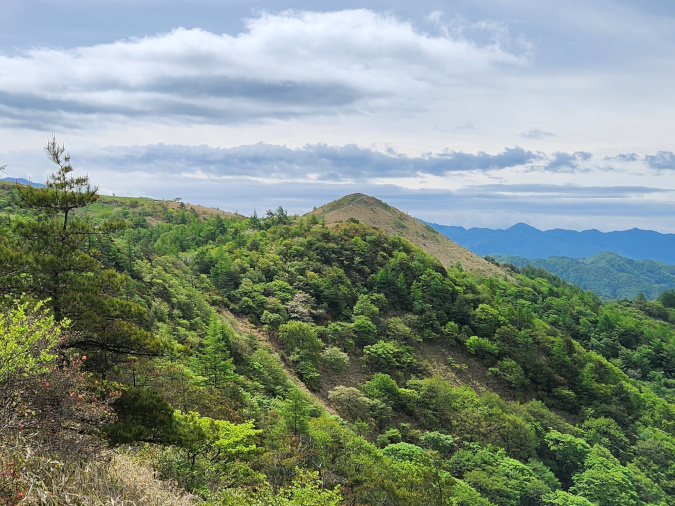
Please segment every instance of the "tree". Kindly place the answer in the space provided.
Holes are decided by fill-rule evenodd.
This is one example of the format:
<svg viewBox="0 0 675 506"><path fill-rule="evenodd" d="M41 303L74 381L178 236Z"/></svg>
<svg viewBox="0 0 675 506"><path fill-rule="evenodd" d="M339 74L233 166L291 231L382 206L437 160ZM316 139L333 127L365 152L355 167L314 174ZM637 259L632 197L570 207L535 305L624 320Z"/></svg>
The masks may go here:
<svg viewBox="0 0 675 506"><path fill-rule="evenodd" d="M371 403L370 399L360 392L357 388L338 385L328 393L328 398L333 404L337 406L340 412L346 415L346 418L352 421L359 419L366 421L369 419L369 411Z"/></svg>
<svg viewBox="0 0 675 506"><path fill-rule="evenodd" d="M364 347L362 360L366 364L374 371L389 371L393 369L408 369L415 365L416 361L411 347L402 345L396 342L390 341L378 341L377 343Z"/></svg>
<svg viewBox="0 0 675 506"><path fill-rule="evenodd" d="M227 476L236 461L247 461L258 453L259 449L254 442L256 437L262 431L254 428L254 421L247 421L240 424L204 417L195 412L184 413L176 409L173 414L173 432L171 438L174 448L166 448L159 464L160 472L164 477L176 479L182 486L189 490L195 490L207 480ZM174 458L177 451L179 458Z"/></svg>
<svg viewBox="0 0 675 506"><path fill-rule="evenodd" d="M583 469L584 462L591 449L590 445L583 439L575 437L569 434L563 434L555 430L551 430L544 438L547 445L550 458L548 463L550 468L554 471L564 488L566 488L570 486L573 475Z"/></svg>
<svg viewBox="0 0 675 506"><path fill-rule="evenodd" d="M10 440L26 445L22 451L24 455L34 452L53 451L59 454L86 455L97 448L98 438L93 437L102 426L113 421L112 411L109 406L119 396L118 392L100 388L79 370L88 357L60 352L55 348L67 330L68 321L55 322L53 315L42 302L34 303L24 302L0 311L0 447L5 448Z"/></svg>
<svg viewBox="0 0 675 506"><path fill-rule="evenodd" d="M241 488L224 491L221 504L225 506L232 506L244 504L252 506L338 506L342 500L339 484L332 489L325 489L319 477L319 473L297 469L291 485L278 491L265 483L261 489L254 492Z"/></svg>
<svg viewBox="0 0 675 506"><path fill-rule="evenodd" d="M46 302L57 322L66 319L72 320L71 330L62 347L81 350L89 355L88 367L103 371L126 355L153 352L150 335L139 327L145 322L145 310L139 305L121 297L124 276L111 269L106 269L98 258L99 251L96 247L121 225L112 221L95 225L75 212L99 200L98 189L91 186L87 176L73 177L69 154L65 154L65 149L52 138L47 143L46 150L51 159L58 167L42 188L20 185L16 187L18 206L29 211L29 216L15 218L12 224L13 240L11 254L13 262L0 264L0 277L13 279L8 289L16 296L25 293Z"/></svg>
<svg viewBox="0 0 675 506"><path fill-rule="evenodd" d="M9 310L0 312L0 383L4 382L13 376L26 376L46 372L57 355L52 351L62 334L62 329L68 325L69 321L55 322L52 314L45 314L43 309L44 303L40 302L32 306L25 302Z"/></svg>
<svg viewBox="0 0 675 506"><path fill-rule="evenodd" d="M291 353L298 349L305 351L318 358L318 354L321 350L322 344L316 335L316 332L310 324L298 321L289 321L279 327L279 339L285 346L287 352Z"/></svg>
<svg viewBox="0 0 675 506"><path fill-rule="evenodd" d="M293 388L290 392L280 411L281 416L287 429L291 431L294 436L307 433L309 426L309 406L307 401L301 392L297 388Z"/></svg>
<svg viewBox="0 0 675 506"><path fill-rule="evenodd" d="M230 334L234 332L222 322L215 313L212 317L205 339L205 348L199 355L199 361L204 373L208 380L208 384L215 390L222 387L234 378L234 369L233 360L230 355Z"/></svg>
<svg viewBox="0 0 675 506"><path fill-rule="evenodd" d="M638 496L633 483L633 474L626 468L620 465L619 461L605 448L599 445L594 445L585 460L585 470L573 476L574 486L570 488L570 492L586 498L594 504L601 506L638 506Z"/></svg>

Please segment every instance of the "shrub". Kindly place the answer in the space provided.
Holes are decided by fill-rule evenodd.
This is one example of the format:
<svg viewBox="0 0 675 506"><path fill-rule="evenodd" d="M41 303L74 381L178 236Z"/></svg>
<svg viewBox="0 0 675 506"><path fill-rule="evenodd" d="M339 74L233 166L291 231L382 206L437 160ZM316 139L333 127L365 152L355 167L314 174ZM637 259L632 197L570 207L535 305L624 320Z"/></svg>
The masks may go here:
<svg viewBox="0 0 675 506"><path fill-rule="evenodd" d="M330 346L321 353L321 360L331 371L339 372L347 368L349 364L349 356L338 348L334 346Z"/></svg>
<svg viewBox="0 0 675 506"><path fill-rule="evenodd" d="M378 341L377 343L364 347L364 355L362 359L372 370L385 372L393 369L400 368L404 369L413 366L416 362L414 357L412 348L395 342Z"/></svg>
<svg viewBox="0 0 675 506"><path fill-rule="evenodd" d="M495 359L498 355L499 351L496 345L486 338L475 336L471 336L467 341L465 345L469 353L485 359Z"/></svg>
<svg viewBox="0 0 675 506"><path fill-rule="evenodd" d="M495 375L504 379L514 388L520 388L528 385L529 383L521 366L511 359L507 358L499 362L496 367L489 369L488 374Z"/></svg>

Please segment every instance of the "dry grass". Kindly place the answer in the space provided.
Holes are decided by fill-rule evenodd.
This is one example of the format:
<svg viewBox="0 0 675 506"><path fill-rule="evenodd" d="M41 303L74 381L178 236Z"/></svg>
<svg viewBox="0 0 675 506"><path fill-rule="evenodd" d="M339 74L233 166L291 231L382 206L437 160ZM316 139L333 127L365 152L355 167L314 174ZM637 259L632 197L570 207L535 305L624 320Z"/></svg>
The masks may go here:
<svg viewBox="0 0 675 506"><path fill-rule="evenodd" d="M103 506L163 505L178 506L198 504L199 500L172 484L156 479L152 470L129 455L115 451L108 451L100 454L93 459L49 455L34 449L35 445L30 436L15 434L11 437L0 436L0 503L8 505L21 504Z"/></svg>

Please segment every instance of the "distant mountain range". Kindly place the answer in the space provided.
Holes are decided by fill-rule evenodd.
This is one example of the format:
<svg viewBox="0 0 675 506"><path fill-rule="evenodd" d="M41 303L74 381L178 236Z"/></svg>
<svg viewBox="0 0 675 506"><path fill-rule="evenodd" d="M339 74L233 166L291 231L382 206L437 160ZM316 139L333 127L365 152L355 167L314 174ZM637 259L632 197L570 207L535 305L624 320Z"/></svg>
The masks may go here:
<svg viewBox="0 0 675 506"><path fill-rule="evenodd" d="M25 185L29 185L35 187L41 188L45 186L42 184L30 181L24 178L17 178L5 177L0 180L1 181L13 183L17 183Z"/></svg>
<svg viewBox="0 0 675 506"><path fill-rule="evenodd" d="M534 259L548 258L554 256L574 258L589 258L604 252L611 252L626 258L636 260L652 260L675 265L675 234L663 234L658 232L634 228L630 230L609 232L604 233L597 230L576 231L560 229L542 231L521 222L505 230L497 230L482 228L468 228L428 223L435 229L462 246L481 256L511 255Z"/></svg>

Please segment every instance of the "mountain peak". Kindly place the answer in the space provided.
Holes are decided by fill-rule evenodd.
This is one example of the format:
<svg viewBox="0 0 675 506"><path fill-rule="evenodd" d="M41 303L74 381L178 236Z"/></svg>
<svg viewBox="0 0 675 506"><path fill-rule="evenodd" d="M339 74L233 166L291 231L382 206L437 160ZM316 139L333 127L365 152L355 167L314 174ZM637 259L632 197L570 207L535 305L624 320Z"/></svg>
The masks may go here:
<svg viewBox="0 0 675 506"><path fill-rule="evenodd" d="M523 232L540 231L540 230L532 226L522 222L520 222L513 225L506 230L512 231Z"/></svg>
<svg viewBox="0 0 675 506"><path fill-rule="evenodd" d="M439 259L444 266L449 267L459 262L465 270L477 271L487 275L504 274L502 270L442 235L426 224L374 197L360 193L353 193L324 205L313 211L314 214L325 219L327 223L332 224L355 219L365 224L382 230L387 233L403 237L431 255Z"/></svg>

